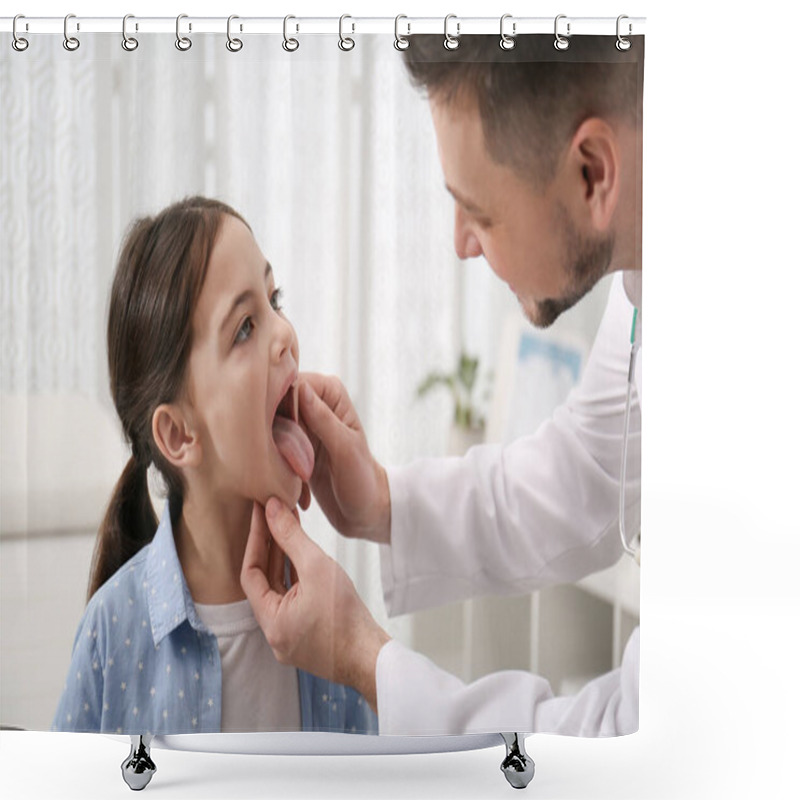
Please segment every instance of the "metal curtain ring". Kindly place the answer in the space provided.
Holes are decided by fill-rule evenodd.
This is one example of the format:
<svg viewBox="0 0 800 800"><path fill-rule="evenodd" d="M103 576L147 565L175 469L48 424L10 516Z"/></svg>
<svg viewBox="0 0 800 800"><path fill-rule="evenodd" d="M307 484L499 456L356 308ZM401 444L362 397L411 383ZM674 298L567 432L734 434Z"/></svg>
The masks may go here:
<svg viewBox="0 0 800 800"><path fill-rule="evenodd" d="M407 37L410 36L410 23L407 23L407 32L406 36L401 36L399 32L399 23L401 19L407 19L407 16L400 14L395 19L395 38L394 47L399 51L403 51L409 48L410 42Z"/></svg>
<svg viewBox="0 0 800 800"><path fill-rule="evenodd" d="M445 17L444 26L444 33L445 37L443 43L444 47L448 50L454 50L459 47L460 23L458 20L456 23L456 32L455 36L451 35L448 30L448 24L450 19L457 19L456 14L449 14Z"/></svg>
<svg viewBox="0 0 800 800"><path fill-rule="evenodd" d="M21 52L27 49L29 45L29 41L25 38L19 36L17 32L17 23L19 19L25 19L25 15L18 14L13 18L12 31L12 46L15 51Z"/></svg>
<svg viewBox="0 0 800 800"><path fill-rule="evenodd" d="M131 52L137 49L139 44L138 40L136 38L128 36L127 31L127 21L135 16L131 14L128 14L123 17L122 30L122 40L121 45L124 50ZM136 28L138 31L138 24Z"/></svg>
<svg viewBox="0 0 800 800"><path fill-rule="evenodd" d="M282 44L283 49L289 52L293 52L297 50L299 46L299 41L295 38L288 37L287 29L288 27L288 21L296 19L293 15L288 15L284 18L283 33L284 40Z"/></svg>
<svg viewBox="0 0 800 800"><path fill-rule="evenodd" d="M617 39L615 46L620 51L627 51L631 46L630 40L622 36L620 32L621 25L620 24L623 19L630 19L625 15L620 15L617 19L616 29ZM632 34L632 27L631 23L628 23L628 35Z"/></svg>
<svg viewBox="0 0 800 800"><path fill-rule="evenodd" d="M227 24L227 37L226 48L231 52L237 52L241 50L243 46L242 40L238 38L232 38L231 33L231 21L240 18L236 15L232 15L228 17ZM241 25L240 30L241 32Z"/></svg>
<svg viewBox="0 0 800 800"><path fill-rule="evenodd" d="M64 36L63 47L70 52L77 50L80 45L80 41L75 37L69 36L68 31L68 25L69 19L77 17L75 14L66 14L64 21ZM77 29L79 30L79 25Z"/></svg>
<svg viewBox="0 0 800 800"><path fill-rule="evenodd" d="M182 51L186 51L190 49L192 45L192 40L188 37L182 36L180 30L180 25L181 19L189 18L187 14L179 14L176 19L176 38L175 45L178 50ZM191 32L191 22L189 25L189 29Z"/></svg>
<svg viewBox="0 0 800 800"><path fill-rule="evenodd" d="M504 14L500 20L500 40L499 45L502 50L510 50L515 47L516 23L512 21L512 32L510 36L505 33L504 26L506 19L512 19L512 14Z"/></svg>
<svg viewBox="0 0 800 800"><path fill-rule="evenodd" d="M345 14L340 17L339 24L339 40L338 45L341 50L347 52L352 50L355 45L355 41L350 37L343 37L343 24L345 19L352 19L351 15ZM355 23L351 23L352 29L351 33L355 33Z"/></svg>
<svg viewBox="0 0 800 800"><path fill-rule="evenodd" d="M559 20L568 18L565 14L560 14L555 17L554 28L555 39L554 44L555 49L562 51L569 49L569 39L561 35L558 30L559 26ZM569 22L567 22L567 37L571 35Z"/></svg>

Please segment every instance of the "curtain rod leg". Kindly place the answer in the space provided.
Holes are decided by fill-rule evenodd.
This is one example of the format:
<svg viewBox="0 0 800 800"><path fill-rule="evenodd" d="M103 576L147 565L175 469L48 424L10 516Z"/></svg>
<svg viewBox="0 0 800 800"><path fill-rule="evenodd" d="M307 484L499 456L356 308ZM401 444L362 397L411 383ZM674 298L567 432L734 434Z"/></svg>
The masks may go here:
<svg viewBox="0 0 800 800"><path fill-rule="evenodd" d="M131 735L131 750L129 756L121 765L123 779L132 790L137 791L144 789L149 783L157 768L150 756L150 744L152 740L152 735Z"/></svg>
<svg viewBox="0 0 800 800"><path fill-rule="evenodd" d="M518 789L525 789L534 776L535 764L525 751L523 734L515 733L502 733L506 748L507 754L500 767L510 785Z"/></svg>

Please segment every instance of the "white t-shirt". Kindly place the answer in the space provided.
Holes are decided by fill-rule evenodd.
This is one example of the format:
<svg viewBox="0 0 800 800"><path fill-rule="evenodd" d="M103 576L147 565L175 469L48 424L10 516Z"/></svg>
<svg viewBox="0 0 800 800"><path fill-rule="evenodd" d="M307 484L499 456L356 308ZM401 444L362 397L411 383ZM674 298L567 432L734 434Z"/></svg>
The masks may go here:
<svg viewBox="0 0 800 800"><path fill-rule="evenodd" d="M232 603L208 605L194 604L202 623L217 637L222 669L222 689L221 732L286 731L301 731L301 718L298 680L296 668L281 664L276 660L247 600Z"/></svg>

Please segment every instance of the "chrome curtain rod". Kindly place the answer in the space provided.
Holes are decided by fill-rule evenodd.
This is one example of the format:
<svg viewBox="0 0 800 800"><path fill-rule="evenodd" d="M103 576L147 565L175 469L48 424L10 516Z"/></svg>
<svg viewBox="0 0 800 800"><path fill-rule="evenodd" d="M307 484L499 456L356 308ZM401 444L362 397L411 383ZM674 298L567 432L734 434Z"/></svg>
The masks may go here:
<svg viewBox="0 0 800 800"><path fill-rule="evenodd" d="M204 17L181 15L181 31L190 34L226 34L230 29L238 35L267 34L284 35L287 18L290 34L339 34L343 29L346 34L395 34L397 29L404 36L419 34L443 34L448 31L457 36L463 35L501 33L501 17L459 17L453 14L446 17L359 17L347 15L343 17L235 17ZM555 17L518 17L503 15L503 29L510 34L553 34L556 29L563 35L611 35L633 36L645 34L645 18L623 16L621 26L616 17L600 18L572 17L565 15ZM69 14L69 32L77 34L96 33L123 33L123 17L88 17ZM17 34L64 34L65 18L20 15L16 19ZM128 15L126 21L126 33L175 33L176 17L140 17ZM0 17L0 32L11 34L14 29L14 17Z"/></svg>

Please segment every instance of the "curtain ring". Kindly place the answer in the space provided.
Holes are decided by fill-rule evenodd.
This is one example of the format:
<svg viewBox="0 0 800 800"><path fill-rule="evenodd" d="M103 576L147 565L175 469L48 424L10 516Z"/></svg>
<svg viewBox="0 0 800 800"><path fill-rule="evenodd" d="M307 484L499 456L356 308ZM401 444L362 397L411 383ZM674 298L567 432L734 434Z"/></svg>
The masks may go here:
<svg viewBox="0 0 800 800"><path fill-rule="evenodd" d="M410 40L406 37L410 36L410 23L407 23L407 33L405 37L399 34L399 23L401 19L407 19L407 16L400 14L395 19L395 38L394 47L399 51L405 51L410 45Z"/></svg>
<svg viewBox="0 0 800 800"><path fill-rule="evenodd" d="M180 30L181 19L189 18L187 14L179 14L176 19L176 38L175 45L177 49L184 52L190 49L192 45L192 40L188 37L182 36ZM191 32L191 23L188 28Z"/></svg>
<svg viewBox="0 0 800 800"><path fill-rule="evenodd" d="M617 36L617 40L615 44L616 48L620 51L627 51L631 46L630 40L622 36L620 32L621 25L620 24L622 20L629 19L627 15L620 15L617 19L616 30ZM631 23L628 23L628 35L631 35L632 31L632 27Z"/></svg>
<svg viewBox="0 0 800 800"><path fill-rule="evenodd" d="M123 17L122 30L122 40L121 45L124 50L131 52L137 49L139 44L138 40L136 38L128 36L127 31L127 21L135 16L131 14L128 14ZM138 31L138 25L136 27Z"/></svg>
<svg viewBox="0 0 800 800"><path fill-rule="evenodd" d="M504 14L500 20L500 40L499 44L500 48L507 51L512 49L515 47L516 23L512 21L512 32L510 36L504 32L504 24L506 19L512 19L512 14Z"/></svg>
<svg viewBox="0 0 800 800"><path fill-rule="evenodd" d="M450 34L448 30L448 24L450 19L457 19L456 14L449 14L445 17L444 26L444 32L445 38L443 42L445 49L450 50L455 50L459 47L460 25L459 21L456 22L456 32L455 36Z"/></svg>
<svg viewBox="0 0 800 800"><path fill-rule="evenodd" d="M351 15L345 14L340 17L339 24L339 41L338 45L341 50L347 52L352 50L355 45L355 41L350 37L343 37L343 24L345 19L352 19ZM351 33L355 33L355 23L351 23L352 29Z"/></svg>
<svg viewBox="0 0 800 800"><path fill-rule="evenodd" d="M243 46L242 40L238 38L232 38L231 33L231 21L240 18L236 15L232 15L228 17L227 24L227 38L226 47L229 52L237 52L241 50Z"/></svg>
<svg viewBox="0 0 800 800"><path fill-rule="evenodd" d="M75 14L66 14L64 21L64 36L63 47L70 52L77 50L80 45L80 41L75 37L69 36L68 31L68 25L69 19L77 17Z"/></svg>
<svg viewBox="0 0 800 800"><path fill-rule="evenodd" d="M283 30L283 34L284 40L282 44L283 49L289 52L295 52L299 47L299 41L295 38L289 38L287 33L288 27L288 21L296 19L297 18L291 15L287 15L284 19Z"/></svg>
<svg viewBox="0 0 800 800"><path fill-rule="evenodd" d="M563 51L569 49L569 39L561 35L558 30L559 24L559 20L568 18L565 14L560 14L555 17L554 30L555 37L554 46L556 50ZM567 37L571 36L570 27L571 27L569 22L567 22Z"/></svg>
<svg viewBox="0 0 800 800"><path fill-rule="evenodd" d="M27 49L29 45L29 41L25 38L19 36L17 30L17 23L19 19L25 19L25 15L18 14L13 18L12 31L13 38L12 41L12 46L15 51L22 52Z"/></svg>

